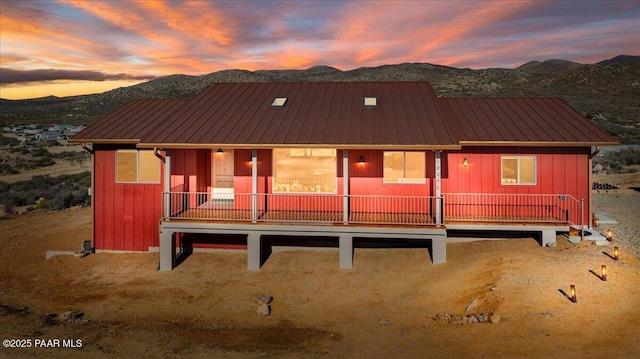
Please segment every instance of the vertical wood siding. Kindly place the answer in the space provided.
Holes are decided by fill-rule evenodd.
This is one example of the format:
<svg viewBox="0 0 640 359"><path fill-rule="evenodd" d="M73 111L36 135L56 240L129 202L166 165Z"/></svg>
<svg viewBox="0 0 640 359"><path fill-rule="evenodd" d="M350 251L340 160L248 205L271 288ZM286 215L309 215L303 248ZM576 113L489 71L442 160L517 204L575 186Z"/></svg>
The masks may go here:
<svg viewBox="0 0 640 359"><path fill-rule="evenodd" d="M162 201L162 183L154 184L124 184L115 182L115 160L116 154L115 147L109 146L96 146L95 153L95 179L94 202L95 208L94 229L95 249L108 250L147 251L149 246L158 246L159 234L159 228L158 224L161 217Z"/></svg>
<svg viewBox="0 0 640 359"><path fill-rule="evenodd" d="M588 201L590 188L589 179L590 170L588 157L590 149L586 147L566 148L546 147L468 147L458 151L445 152L443 156L443 164L442 189L442 193L494 193L517 194L568 194L579 200L585 199L585 217L591 212ZM515 155L536 156L537 181L535 185L501 185L501 156ZM464 158L468 159L469 167L463 167L462 163Z"/></svg>

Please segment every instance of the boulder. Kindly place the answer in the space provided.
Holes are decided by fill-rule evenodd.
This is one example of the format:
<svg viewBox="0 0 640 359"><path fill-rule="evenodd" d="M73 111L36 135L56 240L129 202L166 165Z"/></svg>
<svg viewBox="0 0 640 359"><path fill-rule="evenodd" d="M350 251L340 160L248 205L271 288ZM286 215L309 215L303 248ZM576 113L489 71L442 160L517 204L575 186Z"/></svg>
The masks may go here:
<svg viewBox="0 0 640 359"><path fill-rule="evenodd" d="M265 303L263 303L258 307L257 314L259 315L266 316L270 315L271 311L271 309L269 305Z"/></svg>

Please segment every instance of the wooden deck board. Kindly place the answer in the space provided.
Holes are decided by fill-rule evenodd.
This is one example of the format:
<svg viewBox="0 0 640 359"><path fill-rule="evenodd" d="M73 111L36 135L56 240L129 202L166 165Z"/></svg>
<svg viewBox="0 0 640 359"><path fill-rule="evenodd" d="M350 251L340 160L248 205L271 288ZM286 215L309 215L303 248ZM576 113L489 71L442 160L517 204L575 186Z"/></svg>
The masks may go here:
<svg viewBox="0 0 640 359"><path fill-rule="evenodd" d="M326 212L312 211L297 211L274 210L266 212L258 211L258 219L259 223L293 223L343 224L343 213L339 211ZM435 224L432 216L428 214L392 213L376 213L354 212L349 215L349 224L370 225L434 226ZM220 207L202 207L188 210L177 216L170 219L175 220L187 220L221 222L252 222L252 211ZM499 224L510 225L514 224L535 225L559 225L568 223L552 217L539 217L485 216L462 216L454 217L446 216L446 222L453 223Z"/></svg>

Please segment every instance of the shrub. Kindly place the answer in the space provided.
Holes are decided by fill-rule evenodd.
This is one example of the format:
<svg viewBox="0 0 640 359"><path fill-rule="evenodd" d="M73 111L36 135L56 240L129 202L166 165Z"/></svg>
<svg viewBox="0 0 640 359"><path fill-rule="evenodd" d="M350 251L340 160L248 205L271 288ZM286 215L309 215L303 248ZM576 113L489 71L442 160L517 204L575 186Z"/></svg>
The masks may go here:
<svg viewBox="0 0 640 359"><path fill-rule="evenodd" d="M594 164L600 164L606 170L611 173L619 173L629 166L640 165L640 145L635 147L631 147L605 153L603 156L596 156L594 159Z"/></svg>
<svg viewBox="0 0 640 359"><path fill-rule="evenodd" d="M78 205L85 206L90 205L90 197L87 192L91 182L90 172L79 173L81 174L67 175L63 175L58 177L42 176L35 176L30 180L11 183L0 182L0 203L15 206L22 206L36 204L37 209L63 209ZM45 200L38 202L40 198L47 198Z"/></svg>

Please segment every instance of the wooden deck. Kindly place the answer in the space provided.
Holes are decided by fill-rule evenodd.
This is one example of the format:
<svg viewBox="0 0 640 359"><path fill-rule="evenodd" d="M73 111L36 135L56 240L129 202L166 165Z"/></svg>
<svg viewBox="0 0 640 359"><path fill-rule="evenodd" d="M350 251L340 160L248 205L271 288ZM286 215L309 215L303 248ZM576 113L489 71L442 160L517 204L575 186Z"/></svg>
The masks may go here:
<svg viewBox="0 0 640 359"><path fill-rule="evenodd" d="M312 211L296 211L272 210L267 212L261 211L258 212L258 222L299 223L328 224L343 224L343 213L339 211L326 212ZM349 215L348 223L353 224L394 225L421 226L433 226L435 223L432 216L425 214L391 213L374 213L354 212ZM223 222L252 222L252 216L251 210L245 210L204 207L206 208L197 208L188 210L171 219L174 220L220 221Z"/></svg>
<svg viewBox="0 0 640 359"><path fill-rule="evenodd" d="M528 216L521 216L517 217L511 216L457 216L459 217L445 216L445 222L486 224L502 224L541 225L549 224L554 225L566 224L569 222L552 217Z"/></svg>

